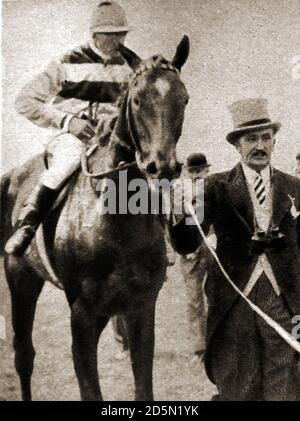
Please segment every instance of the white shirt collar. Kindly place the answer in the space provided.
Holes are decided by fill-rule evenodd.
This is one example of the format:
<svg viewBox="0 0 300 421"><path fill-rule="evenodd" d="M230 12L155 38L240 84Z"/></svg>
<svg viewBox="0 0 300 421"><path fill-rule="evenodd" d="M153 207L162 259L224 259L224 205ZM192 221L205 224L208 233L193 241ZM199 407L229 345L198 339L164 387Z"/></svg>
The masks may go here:
<svg viewBox="0 0 300 421"><path fill-rule="evenodd" d="M247 181L252 187L255 182L255 180L257 176L257 172L251 168L246 165L246 164L242 162L242 167ZM270 182L270 175L271 169L269 164L267 167L260 171L261 176L263 180L265 186L267 186Z"/></svg>

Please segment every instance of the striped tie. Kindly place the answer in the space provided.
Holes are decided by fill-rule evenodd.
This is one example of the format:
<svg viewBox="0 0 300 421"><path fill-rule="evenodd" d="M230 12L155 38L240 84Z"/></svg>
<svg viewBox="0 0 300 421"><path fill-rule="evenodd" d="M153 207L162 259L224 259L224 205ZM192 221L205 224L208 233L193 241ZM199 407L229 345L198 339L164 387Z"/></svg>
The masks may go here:
<svg viewBox="0 0 300 421"><path fill-rule="evenodd" d="M257 172L257 176L256 176L254 188L256 195L258 201L260 205L263 205L266 199L266 193L265 188L262 177L261 176L259 172Z"/></svg>

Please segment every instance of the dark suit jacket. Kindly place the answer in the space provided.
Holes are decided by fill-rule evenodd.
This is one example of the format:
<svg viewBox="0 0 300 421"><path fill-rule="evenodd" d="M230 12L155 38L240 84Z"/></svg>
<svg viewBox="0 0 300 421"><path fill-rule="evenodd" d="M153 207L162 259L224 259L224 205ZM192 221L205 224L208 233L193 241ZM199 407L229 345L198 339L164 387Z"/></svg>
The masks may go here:
<svg viewBox="0 0 300 421"><path fill-rule="evenodd" d="M245 287L257 262L258 255L251 252L251 238L254 232L254 211L241 163L234 168L227 172L212 175L206 179L205 184L203 228L206 234L212 224L217 238L217 254L223 266L231 278L242 291ZM265 251L283 295L292 314L300 314L300 216L294 219L291 213L292 203L288 195L294 198L296 209L300 211L300 180L282 172L274 169L272 178L273 188L273 224L278 227L285 236L285 247L279 250L270 248ZM206 367L210 376L209 346L220 325L230 310L238 295L225 279L215 262L209 270L206 286L209 307L207 331L207 344ZM170 228L170 234L174 248L181 254L193 252L198 246L201 241L197 227L186 225L183 218L178 224Z"/></svg>

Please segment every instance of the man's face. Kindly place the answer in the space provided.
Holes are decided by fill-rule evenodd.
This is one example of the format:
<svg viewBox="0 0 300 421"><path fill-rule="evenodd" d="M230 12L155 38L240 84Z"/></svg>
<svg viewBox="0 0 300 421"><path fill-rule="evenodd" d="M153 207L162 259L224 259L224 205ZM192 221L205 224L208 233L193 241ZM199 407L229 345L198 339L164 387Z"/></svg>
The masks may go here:
<svg viewBox="0 0 300 421"><path fill-rule="evenodd" d="M236 147L240 154L242 162L251 168L257 171L260 171L266 167L270 162L272 153L274 149L275 140L274 136L274 132L272 128L266 129L257 130L247 133L240 137L236 144Z"/></svg>
<svg viewBox="0 0 300 421"><path fill-rule="evenodd" d="M209 167L206 167L202 169L192 170L190 169L186 171L186 175L194 181L195 181L198 179L202 179L206 177L209 173L210 170Z"/></svg>
<svg viewBox="0 0 300 421"><path fill-rule="evenodd" d="M94 38L96 47L102 52L106 55L110 57L115 57L119 55L119 44L124 44L127 33L125 32L121 32L123 33L98 33L94 34Z"/></svg>

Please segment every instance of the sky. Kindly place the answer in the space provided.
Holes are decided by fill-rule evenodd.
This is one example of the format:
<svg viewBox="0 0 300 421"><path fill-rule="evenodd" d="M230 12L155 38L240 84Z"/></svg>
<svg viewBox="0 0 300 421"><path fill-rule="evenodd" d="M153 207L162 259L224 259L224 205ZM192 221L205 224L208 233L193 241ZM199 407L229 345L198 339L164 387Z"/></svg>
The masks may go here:
<svg viewBox="0 0 300 421"><path fill-rule="evenodd" d="M192 152L205 152L214 172L230 169L239 159L238 151L225 140L226 135L233 127L228 107L233 101L243 98L262 96L268 99L271 118L282 123L282 128L278 134L273 162L275 167L293 173L296 152L300 150L300 0L120 0L134 29L127 37L127 45L144 58L160 53L170 60L173 56L177 45L185 33L190 37L191 47L190 56L182 72L182 78L190 94L190 101L186 111L183 134L178 146L178 157L183 160ZM89 20L92 9L98 2L91 0L11 0L2 2L2 134L1 173L21 164L35 154L42 151L51 135L51 131L37 127L17 114L14 109L14 100L22 86L45 67L50 60L83 43L89 38Z"/></svg>

